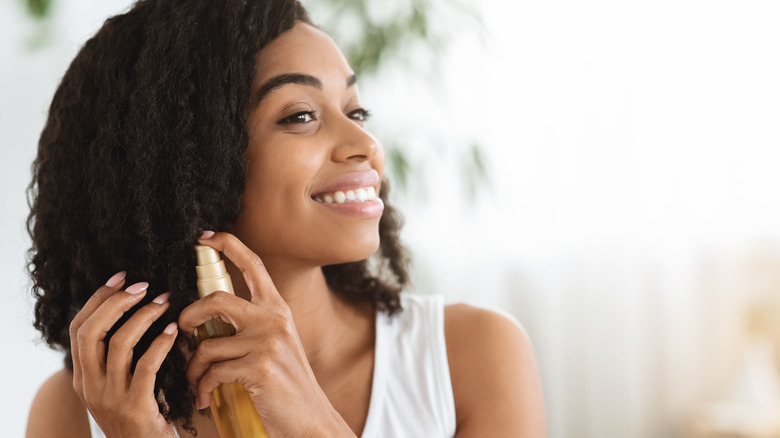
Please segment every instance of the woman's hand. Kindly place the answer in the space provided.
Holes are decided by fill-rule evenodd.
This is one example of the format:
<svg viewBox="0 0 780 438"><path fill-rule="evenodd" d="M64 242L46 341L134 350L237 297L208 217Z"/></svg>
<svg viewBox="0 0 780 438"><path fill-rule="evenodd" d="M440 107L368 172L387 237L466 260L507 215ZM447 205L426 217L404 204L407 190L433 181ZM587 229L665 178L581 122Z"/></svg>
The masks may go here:
<svg viewBox="0 0 780 438"><path fill-rule="evenodd" d="M154 392L156 373L175 341L177 328L176 323L169 324L137 362L134 374L130 372L134 347L155 320L161 316L169 306L167 293L158 296L150 303L137 310L112 336L106 356L105 338L108 332L121 317L145 296L148 283L135 283L122 292L126 273L122 272L113 276L106 284L97 290L73 320L70 326L71 349L73 360L73 387L107 437L126 437L153 436L158 437L175 436L173 428L166 421L159 411Z"/></svg>
<svg viewBox="0 0 780 438"><path fill-rule="evenodd" d="M240 269L251 294L250 302L227 292L215 292L185 308L178 319L182 332L191 335L196 327L212 319L219 318L235 326L236 334L230 337L207 339L201 342L188 364L186 377L197 393L196 404L200 410L210 405L213 390L223 383L238 382L246 388L263 422L269 437L355 436L332 406L316 380L301 343L289 308L277 290L259 257L232 234L206 232L199 242L219 250Z"/></svg>

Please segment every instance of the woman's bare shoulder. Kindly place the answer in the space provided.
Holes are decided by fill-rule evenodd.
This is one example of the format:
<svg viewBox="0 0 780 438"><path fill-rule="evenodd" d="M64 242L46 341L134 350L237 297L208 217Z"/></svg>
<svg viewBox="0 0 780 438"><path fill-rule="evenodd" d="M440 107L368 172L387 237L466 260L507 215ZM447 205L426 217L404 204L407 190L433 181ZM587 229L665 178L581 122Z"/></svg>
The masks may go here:
<svg viewBox="0 0 780 438"><path fill-rule="evenodd" d="M456 410L458 438L482 436L507 436L544 437L546 433L544 407L540 380L533 349L526 332L515 319L501 313L465 304L453 304L445 307L444 316L445 336Z"/></svg>
<svg viewBox="0 0 780 438"><path fill-rule="evenodd" d="M73 388L73 372L67 369L62 369L51 376L44 382L38 391L32 403L27 425L26 438L33 438L44 437L85 438L90 437L90 429L85 407Z"/></svg>

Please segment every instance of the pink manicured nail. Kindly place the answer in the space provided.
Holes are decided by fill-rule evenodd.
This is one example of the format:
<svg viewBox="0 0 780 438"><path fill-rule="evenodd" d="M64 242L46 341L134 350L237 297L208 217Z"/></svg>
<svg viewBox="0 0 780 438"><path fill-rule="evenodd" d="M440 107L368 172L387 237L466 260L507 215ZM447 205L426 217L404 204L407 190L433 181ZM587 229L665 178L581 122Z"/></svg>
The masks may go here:
<svg viewBox="0 0 780 438"><path fill-rule="evenodd" d="M115 274L106 282L106 286L111 287L115 287L119 285L124 279L126 275L126 271L122 271Z"/></svg>
<svg viewBox="0 0 780 438"><path fill-rule="evenodd" d="M167 292L160 295L153 299L153 302L159 304L163 304L169 301L170 294L171 293Z"/></svg>
<svg viewBox="0 0 780 438"><path fill-rule="evenodd" d="M212 237L216 234L214 233L216 232L207 230L208 231L203 231L203 232L200 237L200 239L207 239Z"/></svg>
<svg viewBox="0 0 780 438"><path fill-rule="evenodd" d="M176 322L172 322L168 324L164 330L164 334L165 333L169 335L174 333L177 329L177 324Z"/></svg>
<svg viewBox="0 0 780 438"><path fill-rule="evenodd" d="M128 293L133 294L139 294L143 292L148 288L149 284L146 282L141 282L133 284L124 290Z"/></svg>

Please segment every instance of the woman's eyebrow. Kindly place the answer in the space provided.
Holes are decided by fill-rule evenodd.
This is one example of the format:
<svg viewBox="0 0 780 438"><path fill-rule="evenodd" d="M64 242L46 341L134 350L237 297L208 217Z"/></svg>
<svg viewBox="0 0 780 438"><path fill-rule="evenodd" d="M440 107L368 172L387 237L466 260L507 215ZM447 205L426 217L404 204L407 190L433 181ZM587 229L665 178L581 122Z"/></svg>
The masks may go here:
<svg viewBox="0 0 780 438"><path fill-rule="evenodd" d="M255 94L252 107L256 107L265 97L273 91L287 84L297 84L311 86L321 90L322 88L322 82L317 78L310 75L298 73L281 74L271 78L258 88ZM349 76L346 82L347 89L356 84L358 76L354 75Z"/></svg>

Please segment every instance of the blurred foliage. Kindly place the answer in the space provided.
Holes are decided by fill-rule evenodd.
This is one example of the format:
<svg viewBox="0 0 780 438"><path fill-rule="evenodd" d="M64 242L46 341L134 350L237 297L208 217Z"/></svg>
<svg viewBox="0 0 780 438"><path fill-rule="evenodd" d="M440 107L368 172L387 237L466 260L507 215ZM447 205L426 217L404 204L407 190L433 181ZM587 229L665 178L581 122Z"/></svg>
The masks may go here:
<svg viewBox="0 0 780 438"><path fill-rule="evenodd" d="M386 153L386 160L397 177L393 181L396 187L403 192L407 191L409 184L409 175L411 171L411 166L406 156L396 144L390 143L387 148Z"/></svg>
<svg viewBox="0 0 780 438"><path fill-rule="evenodd" d="M48 17L51 11L52 4L52 0L24 0L26 4L26 8L29 14L34 18L39 20Z"/></svg>
<svg viewBox="0 0 780 438"><path fill-rule="evenodd" d="M407 53L413 47L425 54L431 70L426 74L437 76L436 68L454 36L469 30L478 32L483 29L481 17L462 0L301 0L318 22L336 40L358 76L364 78L375 75L388 65L412 62ZM488 182L485 156L478 142L467 140L460 148L458 159L461 164L459 172L463 179L465 194L471 200L475 199L480 188ZM393 175L395 185L401 193L410 193L410 184L417 167L400 145L404 143L401 139L383 137L389 166ZM49 27L46 20L51 15L54 0L24 0L28 14L42 24L39 34L30 45L33 49L46 44ZM423 66L415 65L413 73L418 74ZM424 192L418 190L412 194L425 197Z"/></svg>
<svg viewBox="0 0 780 438"><path fill-rule="evenodd" d="M466 155L462 157L461 163L463 163L462 173L465 178L465 187L469 199L473 201L477 198L478 192L481 186L489 182L487 168L487 164L484 156L478 143L472 143L468 149Z"/></svg>
<svg viewBox="0 0 780 438"><path fill-rule="evenodd" d="M439 56L443 53L448 37L432 30L434 0L410 0L406 2L395 0L396 4L404 5L395 10L385 7L384 11L374 5L393 3L386 0L309 0L306 5L319 13L313 14L319 21L324 17L324 29L336 39L356 73L361 77L376 72L383 63L397 54L400 49L416 42L423 42L432 55ZM454 5L456 0L451 0Z"/></svg>

